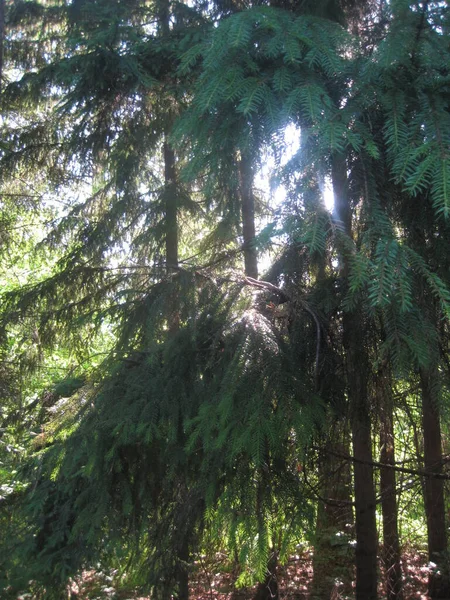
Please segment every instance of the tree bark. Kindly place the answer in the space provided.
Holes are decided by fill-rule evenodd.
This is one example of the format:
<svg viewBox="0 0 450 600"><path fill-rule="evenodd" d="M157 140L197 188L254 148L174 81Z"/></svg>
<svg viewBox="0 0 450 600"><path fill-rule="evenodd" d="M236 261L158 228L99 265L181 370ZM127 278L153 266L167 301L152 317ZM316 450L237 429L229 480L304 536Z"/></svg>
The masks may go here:
<svg viewBox="0 0 450 600"><path fill-rule="evenodd" d="M166 238L165 242L166 258L166 263L168 271L178 268L178 233L177 210L176 176L175 155L173 150L167 141L164 142L164 163L165 185L165 201L164 205L165 211L165 222Z"/></svg>
<svg viewBox="0 0 450 600"><path fill-rule="evenodd" d="M372 462L372 447L370 409L368 398L367 380L368 374L367 358L364 351L363 327L360 313L344 313L343 323L344 333L344 345L346 350L347 360L348 393L351 418L352 437L354 456L368 463ZM377 596L377 540L376 517L376 502L373 475L373 467L369 464L365 464L354 462L355 519L356 539L356 600L375 600Z"/></svg>
<svg viewBox="0 0 450 600"><path fill-rule="evenodd" d="M255 224L255 213L253 187L253 174L250 160L247 156L242 156L239 161L239 181L242 219L244 260L245 264L245 274L257 280L258 276L257 255L255 245L255 237L256 233Z"/></svg>
<svg viewBox="0 0 450 600"><path fill-rule="evenodd" d="M354 521L351 500L351 471L349 461L338 458L338 454L348 454L349 436L340 422L335 424L332 429L330 438L324 442L324 450L319 458L319 481L321 481L321 494L324 500L319 499L317 512L313 562L313 578L310 591L311 600L328 600L338 595L342 592L346 595L352 594L353 562L353 554L349 547L349 536L352 532Z"/></svg>
<svg viewBox="0 0 450 600"><path fill-rule="evenodd" d="M403 600L403 589L400 547L398 531L396 487L396 474L394 469L386 468L380 468L380 485L383 531L383 559L385 572L386 596L387 600ZM378 374L376 382L380 415L380 462L389 465L395 465L395 454L393 416L393 404L391 378L386 372L386 368L382 368Z"/></svg>
<svg viewBox="0 0 450 600"><path fill-rule="evenodd" d="M427 525L429 561L436 565L436 569L432 570L429 576L429 596L431 600L450 598L450 582L445 562L447 547L444 493L444 483L442 479L435 477L426 477L424 484L425 495L424 499ZM424 464L425 470L434 473L442 474L442 449L439 407L439 387L437 367L435 365L430 368L420 370L420 377L422 393L422 418L424 449Z"/></svg>
<svg viewBox="0 0 450 600"><path fill-rule="evenodd" d="M180 549L177 557L178 561L177 576L177 580L178 588L177 593L175 596L176 600L189 600L189 581L188 564L190 557L189 545L187 540L184 540Z"/></svg>
<svg viewBox="0 0 450 600"><path fill-rule="evenodd" d="M377 549L376 502L373 475L371 426L370 407L368 388L369 365L364 336L364 321L361 308L358 306L350 312L344 312L342 324L343 330L343 342L346 358L347 386L354 456L363 463L355 462L354 469L355 519L356 541L356 600L375 600L377 596ZM348 238L352 238L352 218L347 178L347 167L344 155L335 155L332 164L332 178L335 200L335 218L343 232ZM344 243L341 250L342 272L345 293L348 284L349 266L348 245Z"/></svg>
<svg viewBox="0 0 450 600"><path fill-rule="evenodd" d="M164 193L165 229L165 239L166 269L168 274L175 272L178 266L178 233L177 200L176 167L175 155L173 150L166 139L163 146L164 159L165 188ZM170 298L168 307L169 311L168 322L169 332L173 333L177 331L179 327L180 318L179 307L179 296L176 282L174 282L174 288Z"/></svg>

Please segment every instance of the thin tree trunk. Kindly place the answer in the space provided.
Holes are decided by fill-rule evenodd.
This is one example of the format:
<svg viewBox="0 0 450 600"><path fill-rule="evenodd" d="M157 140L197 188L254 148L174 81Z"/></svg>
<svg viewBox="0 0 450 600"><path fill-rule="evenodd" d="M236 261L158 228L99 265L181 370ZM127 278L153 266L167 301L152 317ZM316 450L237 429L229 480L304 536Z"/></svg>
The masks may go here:
<svg viewBox="0 0 450 600"><path fill-rule="evenodd" d="M253 187L253 174L250 160L247 156L242 156L239 161L239 180L241 204L244 251L245 274L250 277L257 279L258 275L257 256L255 245L255 237L256 233L255 226L255 213Z"/></svg>
<svg viewBox="0 0 450 600"><path fill-rule="evenodd" d="M165 225L165 241L166 261L167 271L170 272L178 267L178 233L177 210L177 185L175 153L168 140L168 135L166 130L163 147L164 171L165 184L164 197ZM162 0L159 4L160 31L163 37L169 36L170 32L170 0ZM168 122L172 121L169 117Z"/></svg>
<svg viewBox="0 0 450 600"><path fill-rule="evenodd" d="M385 572L386 590L386 600L403 600L403 590L400 548L398 530L396 486L396 474L394 469L380 468L380 486L383 528L383 559ZM393 404L391 378L383 367L378 374L376 384L379 397L380 423L380 463L394 465L395 461L394 431L393 424Z"/></svg>
<svg viewBox="0 0 450 600"><path fill-rule="evenodd" d="M165 242L166 258L166 263L168 271L178 268L178 233L177 210L176 176L175 155L173 150L167 141L164 142L164 163L165 185L165 222L166 238Z"/></svg>
<svg viewBox="0 0 450 600"><path fill-rule="evenodd" d="M445 555L447 551L447 543L444 494L444 480L434 477L426 477L424 485L425 491L425 505L428 539L428 550L430 562L436 564L436 569L431 572L429 578L429 595L432 600L450 598L450 584L445 563ZM437 367L435 366L429 369L420 369L420 375L422 394L422 419L424 446L424 464L425 470L435 473L442 473L442 449L439 407L439 388Z"/></svg>
<svg viewBox="0 0 450 600"><path fill-rule="evenodd" d="M376 504L372 462L372 448L370 407L368 391L368 383L369 369L367 353L365 347L363 314L358 306L351 312L343 312L343 342L346 355L347 385L354 456L365 463L354 462L355 523L356 535L356 600L375 600L377 596L377 549ZM348 194L346 157L339 155L334 157L332 167L332 178L335 200L335 215L347 237L352 237L351 209ZM349 272L348 251L343 244L342 259L343 263L342 273L347 286Z"/></svg>
<svg viewBox="0 0 450 600"><path fill-rule="evenodd" d="M164 195L165 223L165 244L166 264L167 274L173 273L178 268L178 233L177 200L176 171L175 156L174 151L166 140L163 147L164 159L165 186ZM169 325L169 332L173 333L178 330L180 318L179 313L179 294L176 285L175 281L172 294L169 300Z"/></svg>

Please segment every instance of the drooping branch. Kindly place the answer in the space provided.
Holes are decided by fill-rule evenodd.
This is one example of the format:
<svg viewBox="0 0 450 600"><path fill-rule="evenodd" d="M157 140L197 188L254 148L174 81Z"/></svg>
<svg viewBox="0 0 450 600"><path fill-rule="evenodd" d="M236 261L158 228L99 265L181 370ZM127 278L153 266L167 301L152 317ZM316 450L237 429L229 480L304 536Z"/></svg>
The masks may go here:
<svg viewBox="0 0 450 600"><path fill-rule="evenodd" d="M387 464L377 461L368 461L360 459L353 456L340 453L329 450L325 450L329 454L348 461L359 464L365 464L377 468L382 468L391 469L400 472L417 476L431 478L446 480L450 480L450 475L442 473L426 470L407 468L391 464ZM442 462L450 462L450 457L446 457ZM312 446L313 449L325 451L317 446Z"/></svg>
<svg viewBox="0 0 450 600"><path fill-rule="evenodd" d="M263 289L267 289L274 292L279 295L281 300L284 302L291 302L292 299L285 291L271 283L266 281L256 279L252 277L246 276L244 280L247 284Z"/></svg>
<svg viewBox="0 0 450 600"><path fill-rule="evenodd" d="M316 344L315 367L315 375L316 385L318 380L320 356L321 336L321 329L320 322L317 315L315 313L306 302L300 299L296 299L300 306L313 318L316 328ZM285 291L271 283L266 281L260 280L248 276L243 280L248 284L261 289L267 289L279 295L282 302L293 302L293 300Z"/></svg>

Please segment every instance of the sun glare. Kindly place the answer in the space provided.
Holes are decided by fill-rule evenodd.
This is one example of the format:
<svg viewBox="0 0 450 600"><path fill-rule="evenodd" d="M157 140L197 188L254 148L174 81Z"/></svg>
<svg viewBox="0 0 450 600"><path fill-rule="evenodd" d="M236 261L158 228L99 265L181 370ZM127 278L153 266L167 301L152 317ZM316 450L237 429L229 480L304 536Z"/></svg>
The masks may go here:
<svg viewBox="0 0 450 600"><path fill-rule="evenodd" d="M329 178L326 178L325 181L323 189L323 199L326 209L330 212L332 212L334 207L334 194L332 184Z"/></svg>

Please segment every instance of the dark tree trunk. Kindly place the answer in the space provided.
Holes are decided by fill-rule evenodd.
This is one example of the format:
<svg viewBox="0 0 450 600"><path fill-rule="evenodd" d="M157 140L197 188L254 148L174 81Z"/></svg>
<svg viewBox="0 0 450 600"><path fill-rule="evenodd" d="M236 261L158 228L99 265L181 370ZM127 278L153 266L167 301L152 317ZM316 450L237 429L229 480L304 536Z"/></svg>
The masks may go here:
<svg viewBox="0 0 450 600"><path fill-rule="evenodd" d="M424 483L425 495L424 499L427 524L429 562L436 564L437 568L429 574L429 595L431 599L450 599L450 583L445 562L445 554L447 550L447 543L444 496L444 480L427 476ZM438 372L436 366L429 369L421 368L420 375L422 394L422 419L424 446L424 465L426 472L442 474L442 449L439 407L439 391Z"/></svg>
<svg viewBox="0 0 450 600"><path fill-rule="evenodd" d="M165 240L166 268L168 274L175 272L178 266L178 230L177 207L177 194L176 171L175 155L173 150L166 140L163 147L164 157L165 188L164 193L165 227ZM174 287L168 305L169 313L168 320L169 332L173 333L178 330L180 318L179 313L179 296L176 282L174 282Z"/></svg>
<svg viewBox="0 0 450 600"><path fill-rule="evenodd" d="M166 261L168 271L178 268L178 233L177 210L176 168L175 163L175 155L173 150L166 140L164 143L164 163L165 185L164 200L166 241L165 239Z"/></svg>
<svg viewBox="0 0 450 600"><path fill-rule="evenodd" d="M394 469L386 468L380 468L380 486L383 528L383 559L385 572L386 590L386 600L403 600L403 590L400 547L399 541L397 515L396 476ZM393 417L393 404L391 379L385 369L380 369L376 382L380 415L380 462L389 465L395 465L395 455Z"/></svg>
<svg viewBox="0 0 450 600"><path fill-rule="evenodd" d="M361 317L357 312L344 314L343 322L344 330L344 344L346 349L347 359L348 393L351 419L353 450L355 458L364 462L354 462L355 522L356 536L356 600L375 600L377 596L377 540L376 517L376 502L373 476L371 427L370 410L367 385L368 367L364 350L363 327Z"/></svg>
<svg viewBox="0 0 450 600"><path fill-rule="evenodd" d="M189 545L186 539L179 550L177 558L178 558L177 580L178 588L176 596L175 595L176 600L189 600L189 578L188 565L190 557Z"/></svg>
<svg viewBox="0 0 450 600"><path fill-rule="evenodd" d="M168 133L166 129L163 147L164 171L165 188L164 193L165 231L165 240L166 264L168 272L178 267L178 233L177 210L178 206L177 193L177 182L175 153L168 140ZM160 33L164 36L170 35L170 0L162 0L159 4ZM168 116L168 123L172 122L170 116Z"/></svg>
<svg viewBox="0 0 450 600"><path fill-rule="evenodd" d="M253 175L251 163L248 157L242 156L239 162L239 181L241 204L244 251L245 273L248 276L257 279L258 275L257 256L255 245L255 237L256 233L255 226L255 213L253 187Z"/></svg>
<svg viewBox="0 0 450 600"><path fill-rule="evenodd" d="M347 386L354 456L359 462L354 463L355 524L356 534L356 600L375 600L377 596L377 549L376 502L373 475L370 405L368 391L369 366L364 336L365 326L361 310L358 306L350 312L343 312L343 342L346 355ZM332 167L332 178L335 200L335 217L343 231L348 237L352 238L352 218L348 192L346 159L342 154L334 157ZM348 245L344 243L342 247L342 273L344 281L344 292L348 284L349 267L348 260Z"/></svg>

